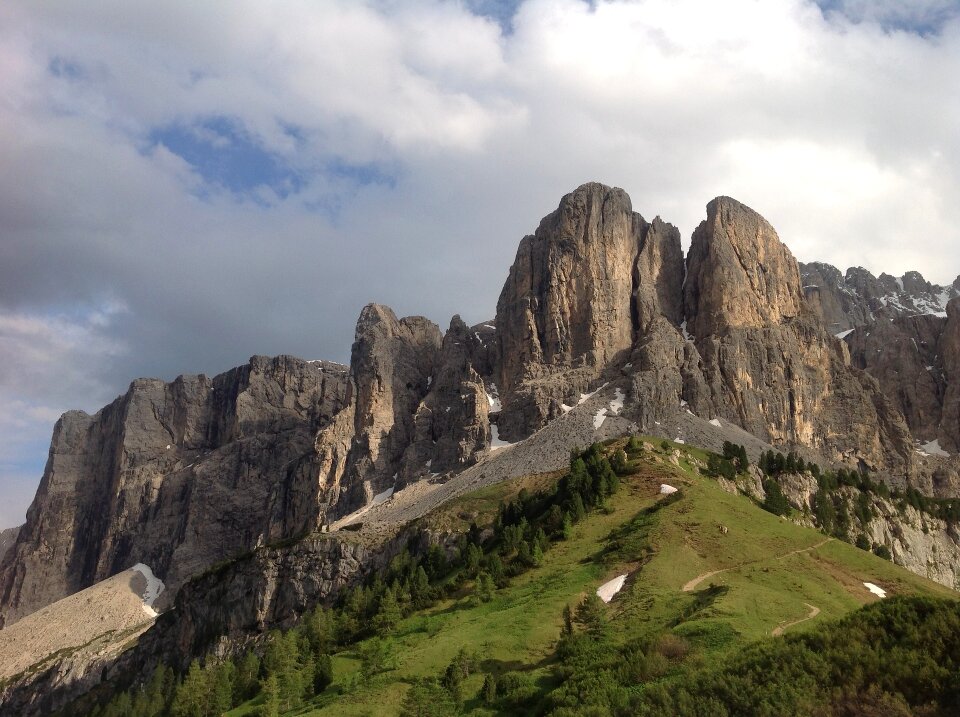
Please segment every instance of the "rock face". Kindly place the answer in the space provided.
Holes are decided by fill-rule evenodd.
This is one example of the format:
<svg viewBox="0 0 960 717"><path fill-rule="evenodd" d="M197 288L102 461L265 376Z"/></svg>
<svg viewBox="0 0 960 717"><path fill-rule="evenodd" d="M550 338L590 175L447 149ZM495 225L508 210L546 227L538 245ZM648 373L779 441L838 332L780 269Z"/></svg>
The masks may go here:
<svg viewBox="0 0 960 717"><path fill-rule="evenodd" d="M875 382L851 366L844 348L828 335L804 296L798 264L766 220L749 208L725 196L711 201L707 218L695 232L685 267L678 232L658 218L651 224L634 212L623 191L589 183L563 198L558 210L544 219L534 235L524 238L498 303L498 371L503 407L498 423L500 435L514 441L538 429L617 368L632 378L630 400L640 427L649 429L666 413L686 404L700 416L722 417L768 442L810 447L831 459L904 472L910 465L910 437L894 406L885 399Z"/></svg>
<svg viewBox="0 0 960 717"><path fill-rule="evenodd" d="M630 199L623 191L592 182L565 196L557 210L542 220L535 234L522 240L497 304L498 347L497 360L500 394L505 398L498 424L500 435L509 440L524 437L561 413L561 402L585 390L605 367L629 355L641 327L662 315L677 321L680 317L680 289L683 276L679 232L658 219L651 225L632 210Z"/></svg>
<svg viewBox="0 0 960 717"><path fill-rule="evenodd" d="M348 382L344 366L286 358L253 357L249 363L211 379L204 376L183 376L171 383L154 380L135 380L127 393L93 416L69 411L56 424L46 470L24 526L0 565L0 620L7 623L142 561L162 575L172 595L183 581L206 566L261 543L283 539L315 528L318 512L314 436L345 404Z"/></svg>
<svg viewBox="0 0 960 717"><path fill-rule="evenodd" d="M720 198L708 204L708 218L693 234L685 293L686 324L694 333L702 371L685 382L685 397L696 414L719 416L774 444L808 446L833 459L901 472L908 470L911 452L910 437L900 417L872 380L850 367L843 347L826 334L821 322L804 301L797 263L769 224L752 210L728 198Z"/></svg>
<svg viewBox="0 0 960 717"><path fill-rule="evenodd" d="M7 551L15 542L19 533L21 526L0 530L0 561L2 561L4 555Z"/></svg>
<svg viewBox="0 0 960 717"><path fill-rule="evenodd" d="M358 321L351 359L352 400L345 416L338 418L337 434L318 438L318 446L327 443L337 446L341 460L333 463L322 482L329 503L341 513L370 501L375 494L394 488L404 453L416 435L415 414L418 406L428 392L439 354L442 338L439 327L422 317L397 318L388 307L372 304L364 308Z"/></svg>
<svg viewBox="0 0 960 717"><path fill-rule="evenodd" d="M365 307L358 322L351 362L351 401L317 437L316 443L321 462L320 481L327 505L328 518L341 516L370 502L376 494L385 494L423 476L464 468L472 463L489 444L488 402L480 370L489 373L490 328L469 328L455 315L445 338L436 325L421 317L397 318L389 308L372 304Z"/></svg>
<svg viewBox="0 0 960 717"><path fill-rule="evenodd" d="M748 207L727 197L719 197L707 205L708 218L694 232L687 267L688 274L684 297L688 331L698 337L725 333L732 329L762 328L779 325L800 316L803 300L797 262L766 220Z"/></svg>
<svg viewBox="0 0 960 717"><path fill-rule="evenodd" d="M812 307L819 313L829 331L835 334L871 324L878 320L930 314L944 318L948 301L960 295L960 277L950 286L932 285L919 272L911 271L898 278L885 274L875 277L863 267L848 268L845 275L829 264L816 262L799 265L805 294Z"/></svg>

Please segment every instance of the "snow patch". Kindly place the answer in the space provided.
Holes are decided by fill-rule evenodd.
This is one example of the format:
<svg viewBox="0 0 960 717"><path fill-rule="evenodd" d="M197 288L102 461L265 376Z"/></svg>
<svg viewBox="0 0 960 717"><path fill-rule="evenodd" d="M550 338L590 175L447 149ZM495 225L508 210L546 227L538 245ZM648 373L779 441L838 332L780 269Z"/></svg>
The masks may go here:
<svg viewBox="0 0 960 717"><path fill-rule="evenodd" d="M665 495L672 494L678 492L678 489L668 484L660 484L660 494Z"/></svg>
<svg viewBox="0 0 960 717"><path fill-rule="evenodd" d="M498 391L497 385L491 382L489 392L485 386L485 392L489 405L489 412L497 412L501 411L502 407Z"/></svg>
<svg viewBox="0 0 960 717"><path fill-rule="evenodd" d="M606 417L607 407L601 407L595 414L593 418L593 425L595 429L599 429L602 425Z"/></svg>
<svg viewBox="0 0 960 717"><path fill-rule="evenodd" d="M675 443L680 444L685 444L685 440L679 436L674 439L674 441Z"/></svg>
<svg viewBox="0 0 960 717"><path fill-rule="evenodd" d="M386 490L374 496L370 504L370 507L376 506L381 504L385 502L391 498L393 494L395 489L394 487L391 487Z"/></svg>
<svg viewBox="0 0 960 717"><path fill-rule="evenodd" d="M585 394L581 392L577 405L581 405L582 404L591 398L608 385L608 383L604 383L604 384L592 392Z"/></svg>
<svg viewBox="0 0 960 717"><path fill-rule="evenodd" d="M835 333L835 337L839 339L843 339L847 336L854 332L857 329L848 329L850 330L843 331L836 334Z"/></svg>
<svg viewBox="0 0 960 717"><path fill-rule="evenodd" d="M156 617L158 613L153 607L156 600L165 588L164 583L158 578L154 574L150 567L142 563L137 563L130 569L140 573L145 579L147 584L142 595L144 612L152 617Z"/></svg>
<svg viewBox="0 0 960 717"><path fill-rule="evenodd" d="M694 337L688 332L687 327L687 321L685 320L680 324L680 328L682 333L685 340L690 342L694 341Z"/></svg>
<svg viewBox="0 0 960 717"><path fill-rule="evenodd" d="M605 603L609 603L612 599L622 588L628 575L623 574L607 582L597 589L596 594Z"/></svg>
<svg viewBox="0 0 960 717"><path fill-rule="evenodd" d="M948 457L951 455L939 446L939 440L937 439L922 445L920 448L922 452L928 455L933 455L943 457Z"/></svg>
<svg viewBox="0 0 960 717"><path fill-rule="evenodd" d="M567 413L574 408L565 404L561 404L561 409L563 413Z"/></svg>
<svg viewBox="0 0 960 717"><path fill-rule="evenodd" d="M624 406L625 395L618 387L615 391L615 398L609 402L608 406L610 412L614 415L619 415Z"/></svg>
<svg viewBox="0 0 960 717"><path fill-rule="evenodd" d="M886 598L886 591L882 588L872 583L868 582L864 582L863 585L867 588L869 592L881 598Z"/></svg>
<svg viewBox="0 0 960 717"><path fill-rule="evenodd" d="M714 418L709 421L710 424L717 427L722 428L722 424L719 419Z"/></svg>

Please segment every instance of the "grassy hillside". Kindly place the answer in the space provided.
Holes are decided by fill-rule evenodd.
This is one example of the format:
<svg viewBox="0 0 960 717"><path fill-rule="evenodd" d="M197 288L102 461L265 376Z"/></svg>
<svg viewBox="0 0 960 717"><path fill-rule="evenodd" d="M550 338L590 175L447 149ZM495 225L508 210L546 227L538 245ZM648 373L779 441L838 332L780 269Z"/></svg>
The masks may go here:
<svg viewBox="0 0 960 717"><path fill-rule="evenodd" d="M808 631L879 599L866 589L864 581L881 586L890 595L952 596L956 594L871 554L761 510L749 498L724 492L716 481L698 474L707 457L696 449L672 445L665 449L658 440L656 450L630 454L629 469L606 507L574 526L569 539L552 545L539 566L515 577L488 602L478 602L468 581L457 594L400 621L390 638L375 645L388 653L384 671L372 676L362 673L363 655L371 650L369 639L333 655L333 682L324 693L289 715L399 715L406 692L420 679L440 676L464 648L471 654L472 667L462 686L466 714L495 714L510 707L487 708L481 695L486 674L520 673L541 696L560 684L564 672L558 669L557 643L564 626L564 606L574 607L606 581L625 572L628 576L624 589L604 609L609 625L609 649L636 644L668 646L661 650L671 661L681 651L683 659L654 671L655 680L668 682L683 670L704 669L723 664L748 643ZM522 486L534 491L558 477L543 476L491 487L462 497L428 519L435 527L466 527L474 521L481 525L492 521L501 501L513 499ZM261 696L228 713L236 716L260 713ZM661 482L681 488L678 498L667 500L660 493ZM522 714L538 701L536 695L515 710Z"/></svg>
<svg viewBox="0 0 960 717"><path fill-rule="evenodd" d="M193 663L182 679L160 667L145 685L115 695L108 705L77 704L63 713L99 717L357 715L548 714L554 717L631 715L711 717L727 715L845 717L873 715L938 717L960 713L960 606L953 591L903 570L881 557L761 509L752 499L727 492L709 474L717 466L729 475L734 466L698 449L637 437L595 445L571 458L570 471L533 476L489 487L446 504L411 528L412 543L383 572L345 593L336 609L318 608L304 616L296 629L268 636L263 654L251 652L224 662ZM595 595L599 585L626 575L623 589L606 605ZM887 591L882 601L864 585ZM664 495L662 483L680 490Z"/></svg>

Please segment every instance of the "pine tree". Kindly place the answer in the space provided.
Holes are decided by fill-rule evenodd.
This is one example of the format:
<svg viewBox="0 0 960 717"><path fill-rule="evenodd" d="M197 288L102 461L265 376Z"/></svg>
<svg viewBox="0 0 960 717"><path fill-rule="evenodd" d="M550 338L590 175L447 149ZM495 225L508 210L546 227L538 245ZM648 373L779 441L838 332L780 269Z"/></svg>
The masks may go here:
<svg viewBox="0 0 960 717"><path fill-rule="evenodd" d="M578 606L575 613L575 621L582 626L586 633L598 641L605 640L608 636L608 626L605 607L601 599L595 594L589 594Z"/></svg>
<svg viewBox="0 0 960 717"><path fill-rule="evenodd" d="M538 567L542 565L544 557L539 542L535 541L531 551L530 564L534 567Z"/></svg>
<svg viewBox="0 0 960 717"><path fill-rule="evenodd" d="M315 671L313 681L315 694L320 694L333 682L333 676L332 661L330 655L326 654L322 654L317 657L314 667Z"/></svg>
<svg viewBox="0 0 960 717"><path fill-rule="evenodd" d="M401 612L393 589L387 588L381 597L377 613L374 619L374 626L378 635L384 637L390 634L399 622L401 618Z"/></svg>
<svg viewBox="0 0 960 717"><path fill-rule="evenodd" d="M264 694L264 700L261 715L264 717L280 717L281 700L279 682L276 675L270 674L263 682L261 688Z"/></svg>
<svg viewBox="0 0 960 717"><path fill-rule="evenodd" d="M489 706L495 704L497 700L497 680L495 675L491 674L487 674L483 684L481 694L482 694L484 703Z"/></svg>
<svg viewBox="0 0 960 717"><path fill-rule="evenodd" d="M189 665L187 674L183 682L176 691L176 695L173 701L172 710L174 717L205 717L207 710L208 687L206 677L198 662L195 658Z"/></svg>
<svg viewBox="0 0 960 717"><path fill-rule="evenodd" d="M494 582L490 575L486 571L481 571L477 579L477 596L481 602L489 602L493 599L494 587Z"/></svg>
<svg viewBox="0 0 960 717"><path fill-rule="evenodd" d="M214 715L219 715L230 710L233 706L234 685L236 677L236 668L232 660L228 659L222 665L210 668L213 674L208 677L212 684L210 699L210 709Z"/></svg>
<svg viewBox="0 0 960 717"><path fill-rule="evenodd" d="M245 654L238 668L235 684L235 690L234 699L237 704L253 697L259 689L259 683L260 661L257 655L251 650Z"/></svg>

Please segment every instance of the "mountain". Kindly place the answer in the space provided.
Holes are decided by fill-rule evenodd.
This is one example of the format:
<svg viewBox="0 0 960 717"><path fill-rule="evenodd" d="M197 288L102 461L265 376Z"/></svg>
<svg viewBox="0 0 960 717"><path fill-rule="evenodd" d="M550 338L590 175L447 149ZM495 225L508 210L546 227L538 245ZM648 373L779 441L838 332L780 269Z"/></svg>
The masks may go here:
<svg viewBox="0 0 960 717"><path fill-rule="evenodd" d="M932 285L919 272L908 272L899 278L884 274L877 278L862 268L850 268L844 274L827 263L800 264L805 294L826 325L848 344L853 364L875 378L903 416L922 452L936 455L960 453L960 312L955 300L960 294L960 276L949 286ZM959 481L956 468L941 468L922 480L922 488L929 492L954 490Z"/></svg>
<svg viewBox="0 0 960 717"><path fill-rule="evenodd" d="M130 679L164 660L180 669L218 644L227 652L275 627L291 625L306 611L383 570L410 545L456 547L457 531L420 531L423 521L465 495L535 475L555 477L569 468L570 450L629 434L646 434L719 453L731 442L755 465L749 479L731 488L763 503L785 493L795 521L874 546L914 572L953 588L960 574L960 541L955 514L960 483L960 287L934 287L910 273L890 293L887 279L799 264L763 216L728 196L712 200L684 258L679 232L663 219L644 220L623 190L591 182L570 193L519 246L491 322L469 327L455 315L445 332L425 317L398 317L386 306L368 304L359 317L349 366L287 357L258 357L217 377L183 376L170 383L144 378L95 416L70 411L57 422L41 486L15 541L0 557L0 639L27 616L141 563L167 584L155 605L162 615L109 669L89 668L112 679ZM38 689L59 705L82 688L71 676L49 671L18 677L5 692L7 704L27 705ZM824 480L840 483L830 500L839 516L829 517ZM769 465L776 451L790 455L788 466Z"/></svg>

